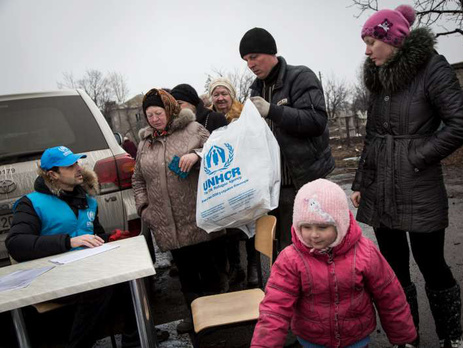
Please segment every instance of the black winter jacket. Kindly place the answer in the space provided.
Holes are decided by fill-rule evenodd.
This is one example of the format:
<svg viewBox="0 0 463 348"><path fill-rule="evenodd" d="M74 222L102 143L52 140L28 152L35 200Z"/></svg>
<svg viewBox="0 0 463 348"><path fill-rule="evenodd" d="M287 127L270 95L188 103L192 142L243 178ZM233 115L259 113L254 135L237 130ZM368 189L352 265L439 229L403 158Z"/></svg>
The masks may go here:
<svg viewBox="0 0 463 348"><path fill-rule="evenodd" d="M281 66L271 97L271 103L268 118L274 122L274 133L290 172L291 178L297 189L310 181L327 176L334 168L335 164L329 144L329 131L327 125L327 117L322 87L317 77L308 67L288 65L283 57L278 57ZM257 78L251 86L251 96L262 96L262 92L265 82Z"/></svg>
<svg viewBox="0 0 463 348"><path fill-rule="evenodd" d="M202 101L196 107L196 121L202 125L211 133L216 129L224 126L229 125L225 117L222 113L219 113L205 107Z"/></svg>
<svg viewBox="0 0 463 348"><path fill-rule="evenodd" d="M13 221L6 240L6 246L9 253L16 261L21 262L49 256L65 252L71 250L70 236L66 233L54 235L40 235L41 227L41 221L34 208L31 201L24 195L19 201L15 208ZM72 193L63 193L58 197L67 203L77 216L79 209L87 209L87 204L86 193L81 186L77 186ZM51 195L52 193L45 183L43 178L39 176L34 183L34 187L35 191ZM106 234L98 219L98 210L94 222L94 233L103 238L107 242L110 234Z"/></svg>
<svg viewBox="0 0 463 348"><path fill-rule="evenodd" d="M365 144L352 189L361 192L361 199L357 219L374 227L382 225L391 228L415 232L431 232L446 228L448 224L448 201L440 162L463 144L463 93L453 70L444 57L436 53L434 49L435 39L428 29L420 28L412 31L396 54L382 66L377 68L368 57L364 66L364 81L371 94L371 103L368 113Z"/></svg>

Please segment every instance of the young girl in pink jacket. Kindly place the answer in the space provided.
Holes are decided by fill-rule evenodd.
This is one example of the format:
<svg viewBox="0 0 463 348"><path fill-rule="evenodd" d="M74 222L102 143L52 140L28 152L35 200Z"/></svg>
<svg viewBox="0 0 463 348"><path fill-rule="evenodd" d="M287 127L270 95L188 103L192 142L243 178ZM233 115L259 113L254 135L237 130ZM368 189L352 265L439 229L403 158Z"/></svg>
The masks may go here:
<svg viewBox="0 0 463 348"><path fill-rule="evenodd" d="M299 190L295 199L293 218L292 237L293 244L285 248L278 257L272 268L270 277L266 287L266 295L260 306L260 316L254 332L251 347L283 347L289 326L303 347L316 348L359 348L368 347L370 340L369 336L376 328L375 306L390 342L398 347L408 347L408 343L412 344L417 335L408 304L401 286L389 265L372 242L363 236L360 228L349 210L346 194L339 186L325 179L319 179L305 185Z"/></svg>

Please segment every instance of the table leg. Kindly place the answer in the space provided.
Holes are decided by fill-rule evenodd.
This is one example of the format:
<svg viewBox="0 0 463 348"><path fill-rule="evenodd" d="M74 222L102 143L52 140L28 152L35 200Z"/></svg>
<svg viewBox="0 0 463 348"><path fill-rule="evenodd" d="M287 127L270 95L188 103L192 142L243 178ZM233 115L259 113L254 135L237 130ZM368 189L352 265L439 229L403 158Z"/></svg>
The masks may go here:
<svg viewBox="0 0 463 348"><path fill-rule="evenodd" d="M139 332L140 338L141 348L149 348L158 347L156 336L156 331L150 309L148 296L146 292L145 284L143 279L136 279L129 282L131 290L137 324Z"/></svg>
<svg viewBox="0 0 463 348"><path fill-rule="evenodd" d="M27 333L23 316L21 308L17 308L12 310L11 311L13 322L15 329L18 341L19 347L24 348L30 348L31 346Z"/></svg>

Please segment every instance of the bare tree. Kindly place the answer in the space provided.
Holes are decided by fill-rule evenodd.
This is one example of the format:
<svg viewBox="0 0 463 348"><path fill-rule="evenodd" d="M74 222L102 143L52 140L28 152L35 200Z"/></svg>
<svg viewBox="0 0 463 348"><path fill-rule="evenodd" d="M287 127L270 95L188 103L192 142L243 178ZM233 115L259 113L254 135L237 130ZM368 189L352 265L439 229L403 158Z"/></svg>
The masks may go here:
<svg viewBox="0 0 463 348"><path fill-rule="evenodd" d="M129 92L126 79L122 74L115 72L110 72L107 77L110 90L111 90L116 102L119 104L126 102Z"/></svg>
<svg viewBox="0 0 463 348"><path fill-rule="evenodd" d="M369 92L365 85L363 77L363 71L361 67L357 72L357 80L353 87L352 96L352 111L355 115L359 111L365 113L368 109L370 93Z"/></svg>
<svg viewBox="0 0 463 348"><path fill-rule="evenodd" d="M83 78L79 82L80 87L86 92L101 110L103 110L107 107L106 104L111 101L111 93L109 85L109 81L100 70L91 69L87 70Z"/></svg>
<svg viewBox="0 0 463 348"><path fill-rule="evenodd" d="M441 30L436 35L436 37L455 34L459 34L463 35L463 0L414 0L414 7L416 11L418 23L427 26L437 25ZM365 11L378 11L378 0L352 0L352 6L359 8L360 12L356 17L360 17Z"/></svg>
<svg viewBox="0 0 463 348"><path fill-rule="evenodd" d="M334 76L330 76L324 84L325 99L326 105L327 114L329 119L335 119L338 115L341 110L346 109L349 101L348 99L350 95L349 88L347 84L344 80L338 81Z"/></svg>
<svg viewBox="0 0 463 348"><path fill-rule="evenodd" d="M115 72L109 72L106 77L108 96L107 101L104 106L103 114L109 116L112 110L119 109L114 115L119 118L118 120L119 126L117 130L121 132L121 118L124 119L124 123L129 127L128 133L132 128L132 123L130 119L130 110L131 106L126 104L128 97L129 91L126 80L125 76L119 73ZM113 118L110 119L113 121Z"/></svg>
<svg viewBox="0 0 463 348"><path fill-rule="evenodd" d="M64 72L63 75L63 81L57 83L59 89L73 89L80 88L78 79L77 81L71 72Z"/></svg>
<svg viewBox="0 0 463 348"><path fill-rule="evenodd" d="M214 68L212 74L207 74L207 79L205 85L205 91L208 92L211 81L218 77L225 77L229 79L236 90L237 94L237 100L243 104L250 95L250 87L255 78L253 73L247 69L243 70L236 69L232 72L226 72L222 70Z"/></svg>
<svg viewBox="0 0 463 348"><path fill-rule="evenodd" d="M74 89L77 88L83 89L95 103L103 114L111 127L112 125L112 121L110 117L110 113L117 105L125 102L129 92L127 85L126 78L118 72L112 72L105 75L100 71L95 69L88 69L82 78L76 79L73 74L69 72L63 73L63 80L57 83L59 89L68 88Z"/></svg>

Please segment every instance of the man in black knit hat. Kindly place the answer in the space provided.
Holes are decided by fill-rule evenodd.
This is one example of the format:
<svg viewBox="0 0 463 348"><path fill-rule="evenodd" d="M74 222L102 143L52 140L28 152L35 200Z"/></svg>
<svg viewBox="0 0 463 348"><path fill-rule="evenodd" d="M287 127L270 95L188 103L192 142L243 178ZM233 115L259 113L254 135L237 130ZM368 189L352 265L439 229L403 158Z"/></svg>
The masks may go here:
<svg viewBox="0 0 463 348"><path fill-rule="evenodd" d="M203 102L198 95L195 89L191 85L187 84L179 84L172 89L171 94L178 102L182 108L189 108L195 113L196 117L196 121L201 124L211 133L216 129L228 124L227 120L223 114L215 112L212 110L205 107Z"/></svg>
<svg viewBox="0 0 463 348"><path fill-rule="evenodd" d="M280 146L282 171L279 208L272 212L278 219L277 236L279 243L279 251L291 243L291 229L294 197L298 189L306 183L313 180L326 177L334 168L334 162L329 145L329 135L323 90L320 82L312 70L305 66L294 66L288 65L283 57L277 55L277 47L273 36L263 28L253 28L246 32L241 40L239 48L241 57L246 61L249 68L257 77L251 86L251 99L273 132Z"/></svg>

